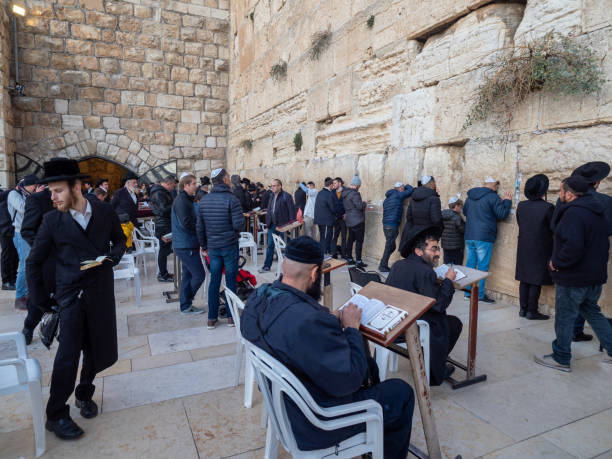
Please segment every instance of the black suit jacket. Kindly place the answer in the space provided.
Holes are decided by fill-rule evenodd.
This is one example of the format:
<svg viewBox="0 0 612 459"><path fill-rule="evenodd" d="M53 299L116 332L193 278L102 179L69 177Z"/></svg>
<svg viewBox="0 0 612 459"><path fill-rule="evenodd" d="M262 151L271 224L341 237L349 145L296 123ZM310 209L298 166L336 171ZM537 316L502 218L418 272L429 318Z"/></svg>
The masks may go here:
<svg viewBox="0 0 612 459"><path fill-rule="evenodd" d="M47 189L31 195L26 199L26 201L23 220L20 234L26 242L31 246L33 245L36 234L42 222L44 214L55 209L51 200L51 192Z"/></svg>
<svg viewBox="0 0 612 459"><path fill-rule="evenodd" d="M138 208L137 203L134 202L127 188L123 187L115 192L112 199L111 204L117 215L124 214L128 214L130 219L135 226L137 226L137 220Z"/></svg>

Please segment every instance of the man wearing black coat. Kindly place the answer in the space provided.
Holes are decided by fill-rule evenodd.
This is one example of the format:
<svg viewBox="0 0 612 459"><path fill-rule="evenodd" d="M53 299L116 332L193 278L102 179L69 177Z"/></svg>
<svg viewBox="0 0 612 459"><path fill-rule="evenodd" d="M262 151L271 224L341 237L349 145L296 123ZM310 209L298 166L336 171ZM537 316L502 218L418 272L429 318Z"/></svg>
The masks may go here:
<svg viewBox="0 0 612 459"><path fill-rule="evenodd" d="M152 211L155 216L155 236L158 238L160 245L157 262L158 264L158 273L157 277L159 282L173 282L173 276L167 271L167 257L172 251L172 245L171 241L165 239L164 236L172 231L171 224L171 213L173 201L172 191L175 189L176 183L174 176L167 176L158 184L152 186L150 194L150 203Z"/></svg>
<svg viewBox="0 0 612 459"><path fill-rule="evenodd" d="M51 253L56 252L56 300L59 306L60 328L59 345L54 362L49 399L46 410L47 416L46 428L62 439L74 439L83 435L83 430L71 419L67 402L71 394L75 392L76 404L84 418L91 418L97 415L98 407L92 399L95 388L93 381L96 374L115 363L118 357L116 314L115 309L113 266L119 262L125 250L125 238L117 216L110 206L95 200L87 201L81 193L80 179L87 176L81 176L77 161L66 158L58 158L44 164L45 176L41 182L49 184L53 202L57 209L45 214L27 261L27 274L30 293L36 305L46 301L47 291L44 282L44 263ZM101 264L82 270L82 262L105 256ZM75 390L75 383L82 351L83 359L80 381Z"/></svg>
<svg viewBox="0 0 612 459"><path fill-rule="evenodd" d="M242 209L244 213L251 211L250 198L244 188L239 175L232 175L230 179L231 183L231 192L236 196L240 203Z"/></svg>
<svg viewBox="0 0 612 459"><path fill-rule="evenodd" d="M125 214L129 215L129 219L136 228L138 224L137 220L138 214L138 204L137 194L139 191L137 187L138 176L129 171L125 178L125 183L123 187L115 192L111 201L111 204L117 215Z"/></svg>
<svg viewBox="0 0 612 459"><path fill-rule="evenodd" d="M315 201L314 222L319 228L320 243L324 249L324 253L328 254L332 254L332 243L333 231L336 214L336 203L337 199L334 195L332 178L327 177L324 182L324 186L318 194Z"/></svg>
<svg viewBox="0 0 612 459"><path fill-rule="evenodd" d="M434 268L440 259L440 248L438 243L441 232L441 227L414 227L401 242L400 253L405 259L395 262L385 284L436 299L436 303L420 318L430 324L430 385L440 385L454 370L454 365L445 362L461 334L462 324L458 318L447 314L446 311L451 302L455 290L452 282L456 276L456 272L450 267L445 277L439 285Z"/></svg>
<svg viewBox="0 0 612 459"><path fill-rule="evenodd" d="M10 191L10 190L0 190L0 269L2 280L2 290L16 290L16 281L18 266L18 254L13 242L14 228L12 224L12 220L7 207L7 198Z"/></svg>
<svg viewBox="0 0 612 459"><path fill-rule="evenodd" d="M443 226L442 219L440 198L436 190L436 186L435 179L430 176L423 176L420 182L420 186L415 189L411 196L411 201L407 209L406 216L406 228L416 226L418 227Z"/></svg>
<svg viewBox="0 0 612 459"><path fill-rule="evenodd" d="M263 267L258 272L269 272L272 264L275 251L275 247L273 234L283 237L276 229L296 219L296 211L292 196L282 189L282 182L278 179L274 179L271 184L272 192L268 205L266 216L266 223L268 226L268 244L266 252L266 256Z"/></svg>
<svg viewBox="0 0 612 459"><path fill-rule="evenodd" d="M306 204L306 200L307 196L305 192L298 186L295 192L294 193L294 199L296 210L299 209L304 213L304 209ZM298 183L300 182L302 181L298 181Z"/></svg>

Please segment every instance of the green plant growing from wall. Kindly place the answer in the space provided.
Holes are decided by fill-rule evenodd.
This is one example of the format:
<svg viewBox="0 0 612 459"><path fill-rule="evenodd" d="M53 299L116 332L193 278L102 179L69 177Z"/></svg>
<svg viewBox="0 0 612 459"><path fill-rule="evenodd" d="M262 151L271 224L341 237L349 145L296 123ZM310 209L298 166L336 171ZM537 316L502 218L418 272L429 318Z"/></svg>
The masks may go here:
<svg viewBox="0 0 612 459"><path fill-rule="evenodd" d="M373 15L371 15L368 19L366 23L368 28L373 28L375 21L375 16Z"/></svg>
<svg viewBox="0 0 612 459"><path fill-rule="evenodd" d="M301 132L297 132L294 136L293 142L294 144L295 151L300 151L302 147L303 143L303 140Z"/></svg>
<svg viewBox="0 0 612 459"><path fill-rule="evenodd" d="M251 139L245 139L240 142L239 147L240 147L246 150L250 151L252 150L253 142Z"/></svg>
<svg viewBox="0 0 612 459"><path fill-rule="evenodd" d="M311 45L308 51L308 57L313 61L318 60L324 51L330 46L331 42L331 37L332 35L330 31L321 31L316 33L312 36Z"/></svg>
<svg viewBox="0 0 612 459"><path fill-rule="evenodd" d="M270 70L270 75L274 81L278 82L286 78L287 70L287 64L285 61L281 60L278 63L273 65Z"/></svg>
<svg viewBox="0 0 612 459"><path fill-rule="evenodd" d="M250 20L253 21L254 21L254 11L252 11L249 15Z"/></svg>
<svg viewBox="0 0 612 459"><path fill-rule="evenodd" d="M606 80L600 60L593 50L578 43L575 39L550 33L528 44L513 48L499 57L494 64L476 94L476 99L463 125L464 130L475 122L484 120L493 114L504 115L500 118L507 127L510 123L516 107L531 94L541 91L554 95L596 94L601 91Z"/></svg>

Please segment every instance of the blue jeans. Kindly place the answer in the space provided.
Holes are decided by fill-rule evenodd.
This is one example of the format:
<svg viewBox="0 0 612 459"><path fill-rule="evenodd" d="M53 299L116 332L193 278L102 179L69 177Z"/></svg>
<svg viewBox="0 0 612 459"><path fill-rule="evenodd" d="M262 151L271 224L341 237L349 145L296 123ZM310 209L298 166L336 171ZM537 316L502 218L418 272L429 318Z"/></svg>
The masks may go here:
<svg viewBox="0 0 612 459"><path fill-rule="evenodd" d="M180 293L180 310L185 311L191 307L194 298L198 290L202 284L205 278L205 274L199 253L199 247L192 249L174 249L175 254L180 260L182 264L182 273Z"/></svg>
<svg viewBox="0 0 612 459"><path fill-rule="evenodd" d="M580 315L578 315L574 324L574 328L573 330L574 336L578 335L584 332L585 318Z"/></svg>
<svg viewBox="0 0 612 459"><path fill-rule="evenodd" d="M273 238L273 233L282 238L285 238L281 232L276 231L276 224L270 224L268 228L267 236L267 240L268 244L266 252L266 256L263 267L270 268L272 264L275 251L275 246ZM286 240L289 238L286 232Z"/></svg>
<svg viewBox="0 0 612 459"><path fill-rule="evenodd" d="M493 243L489 242L473 240L465 240L467 253L466 266L468 267L477 269L481 271L488 271L493 247ZM485 297L485 279L482 279L479 283L479 300ZM466 297L470 295L466 295Z"/></svg>
<svg viewBox="0 0 612 459"><path fill-rule="evenodd" d="M210 268L211 276L208 292L208 320L217 320L218 316L219 300L219 292L224 266L225 270L226 288L235 293L236 291L236 280L238 272L238 262L239 252L238 243L228 247L217 249L209 249ZM227 317L231 318L231 311L227 307Z"/></svg>
<svg viewBox="0 0 612 459"><path fill-rule="evenodd" d="M612 356L612 327L608 321L603 315L600 308L597 304L602 291L602 285L596 285L588 287L568 287L556 285L555 324L556 339L552 343L553 354L554 360L561 364L569 365L571 360L571 346L575 321L579 315L586 319L597 336L603 348L607 349L608 355Z"/></svg>
<svg viewBox="0 0 612 459"><path fill-rule="evenodd" d="M27 296L28 290L26 280L26 260L30 251L30 247L26 241L21 236L19 232L15 231L13 238L13 242L18 254L19 263L18 272L16 280L16 298L22 298Z"/></svg>

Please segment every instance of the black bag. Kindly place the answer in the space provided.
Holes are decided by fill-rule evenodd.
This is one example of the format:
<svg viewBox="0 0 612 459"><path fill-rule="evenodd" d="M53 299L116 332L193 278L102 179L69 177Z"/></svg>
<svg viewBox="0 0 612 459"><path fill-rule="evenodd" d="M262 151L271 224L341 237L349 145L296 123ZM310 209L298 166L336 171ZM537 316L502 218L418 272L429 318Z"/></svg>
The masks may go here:
<svg viewBox="0 0 612 459"><path fill-rule="evenodd" d="M59 330L59 312L55 306L54 311L49 313L45 313L42 318L40 327L41 333L41 342L45 345L49 350L54 340L58 335Z"/></svg>

